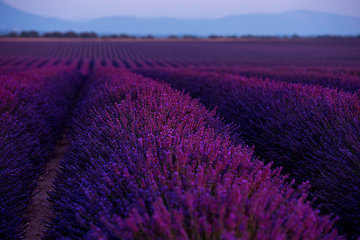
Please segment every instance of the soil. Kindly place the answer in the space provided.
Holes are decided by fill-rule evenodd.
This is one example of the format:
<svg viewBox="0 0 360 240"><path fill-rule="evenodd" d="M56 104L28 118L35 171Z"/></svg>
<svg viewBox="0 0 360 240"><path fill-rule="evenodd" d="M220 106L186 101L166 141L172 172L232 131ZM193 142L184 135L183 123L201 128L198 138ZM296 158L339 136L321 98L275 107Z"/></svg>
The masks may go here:
<svg viewBox="0 0 360 240"><path fill-rule="evenodd" d="M45 224L49 221L52 214L52 207L50 201L47 200L48 196L47 192L49 192L53 190L52 184L54 179L56 178L56 170L58 166L61 159L65 152L67 143L66 134L66 129L62 135L62 139L58 141L54 151L55 153L54 157L48 161L44 167L45 171L43 175L39 176L39 181L37 186L34 192L36 195L32 198L33 202L28 209L28 215L29 219L28 226L25 230L24 239L29 240L37 240L42 238L46 229Z"/></svg>

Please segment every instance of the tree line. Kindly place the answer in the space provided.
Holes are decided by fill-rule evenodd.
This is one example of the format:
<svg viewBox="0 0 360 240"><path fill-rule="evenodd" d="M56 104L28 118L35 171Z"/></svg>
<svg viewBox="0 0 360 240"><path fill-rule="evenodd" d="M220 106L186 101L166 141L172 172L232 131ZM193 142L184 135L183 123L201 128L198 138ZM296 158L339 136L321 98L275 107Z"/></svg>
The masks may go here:
<svg viewBox="0 0 360 240"><path fill-rule="evenodd" d="M125 34L124 33L120 34L116 34L102 35L100 36L94 32L85 32L77 33L73 31L64 32L64 33L58 31L52 32L48 32L41 34L36 31L21 31L20 33L16 32L10 32L6 34L0 35L0 37L19 38L41 38L39 37L46 38L122 38L126 39L145 38L152 39L156 37L150 34L142 36L137 36ZM229 39L242 38L304 38L295 34L290 36L265 36L245 35L241 36L233 35L226 36L218 35L210 35L206 38L213 39L218 39L225 38ZM195 35L191 35L187 34L179 36L171 34L165 38L174 39L180 38L189 39L193 39L202 38L204 37L199 37ZM347 36L335 35L319 35L314 38L342 38ZM356 36L352 36L355 37L360 38L360 35Z"/></svg>

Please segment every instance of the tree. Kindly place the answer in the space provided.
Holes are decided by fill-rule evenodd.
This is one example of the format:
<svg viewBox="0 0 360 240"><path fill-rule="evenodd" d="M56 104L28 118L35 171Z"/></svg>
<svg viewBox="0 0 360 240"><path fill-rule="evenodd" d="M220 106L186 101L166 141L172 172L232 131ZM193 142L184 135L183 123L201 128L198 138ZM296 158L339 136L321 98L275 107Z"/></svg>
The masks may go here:
<svg viewBox="0 0 360 240"><path fill-rule="evenodd" d="M44 37L49 38L62 38L63 36L64 35L60 32L52 32L50 33L46 33L42 36Z"/></svg>
<svg viewBox="0 0 360 240"><path fill-rule="evenodd" d="M80 33L80 37L83 38L97 38L98 37L96 33L92 32L88 33L89 32L82 32L84 33Z"/></svg>
<svg viewBox="0 0 360 240"><path fill-rule="evenodd" d="M32 38L36 38L40 37L39 33L36 31L22 31L20 35L20 37Z"/></svg>
<svg viewBox="0 0 360 240"><path fill-rule="evenodd" d="M65 38L77 38L80 36L78 34L72 31L69 31L63 34L64 39Z"/></svg>
<svg viewBox="0 0 360 240"><path fill-rule="evenodd" d="M14 32L10 32L8 35L8 37L13 38L19 37L18 33Z"/></svg>
<svg viewBox="0 0 360 240"><path fill-rule="evenodd" d="M168 38L173 39L177 39L179 37L176 35L169 35Z"/></svg>

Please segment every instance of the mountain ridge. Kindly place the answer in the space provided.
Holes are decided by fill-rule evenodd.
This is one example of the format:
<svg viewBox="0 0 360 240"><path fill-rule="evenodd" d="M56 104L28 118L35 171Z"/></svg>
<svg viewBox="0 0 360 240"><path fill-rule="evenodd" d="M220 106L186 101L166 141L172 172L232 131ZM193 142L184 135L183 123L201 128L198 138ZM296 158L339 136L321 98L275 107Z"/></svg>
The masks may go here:
<svg viewBox="0 0 360 240"><path fill-rule="evenodd" d="M51 17L44 17L20 11L0 1L0 32L13 31L24 31L35 30L41 32L61 31L59 32L72 31L78 32L91 31L101 34L118 34L123 33L135 35L144 35L148 34L157 35L168 35L172 34L179 35L189 34L198 36L219 35L289 35L297 34L303 36L328 35L360 35L360 18L348 16L319 12L303 10L295 10L274 14L263 14L259 13L251 14L233 15L220 18L208 19L188 19L164 17L150 18L142 18L126 16L117 16L100 18L84 21L76 21L64 20Z"/></svg>

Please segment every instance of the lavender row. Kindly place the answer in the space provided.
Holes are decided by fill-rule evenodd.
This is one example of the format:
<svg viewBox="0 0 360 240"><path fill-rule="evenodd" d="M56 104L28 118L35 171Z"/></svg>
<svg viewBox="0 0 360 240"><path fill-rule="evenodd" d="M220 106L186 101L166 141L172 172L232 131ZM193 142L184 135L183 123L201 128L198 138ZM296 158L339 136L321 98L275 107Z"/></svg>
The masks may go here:
<svg viewBox="0 0 360 240"><path fill-rule="evenodd" d="M0 179L0 239L20 239L27 220L26 209L31 202L31 197L36 186L38 177L51 153L64 127L67 111L72 102L79 80L77 75L63 70L30 71L26 72L22 71L9 70L3 71L0 77Z"/></svg>
<svg viewBox="0 0 360 240"><path fill-rule="evenodd" d="M171 66L180 62L180 66L184 64L188 66L306 66L323 66L336 67L341 66L358 67L360 62L360 41L356 39L305 39L299 40L295 39L261 40L262 41L248 39L231 41L173 40L167 41L149 40L123 41L113 40L95 41L91 40L73 41L50 41L38 41L28 40L21 41L1 40L0 45L0 58L23 58L21 57L48 59L90 59L119 60L125 60L131 62L143 61L145 67L149 61L155 66Z"/></svg>
<svg viewBox="0 0 360 240"><path fill-rule="evenodd" d="M360 90L360 75L359 68L355 68L313 67L274 67L270 68L258 67L237 67L233 68L225 67L212 67L203 69L215 72L221 72L249 77L256 77L266 79L266 78L284 81L292 83L298 83L312 85L321 85L325 87L334 88L348 92L355 92Z"/></svg>
<svg viewBox="0 0 360 240"><path fill-rule="evenodd" d="M314 211L306 200L309 183L301 183L297 189L293 187L295 181L290 181L287 176L280 175L281 168L270 170L271 164L265 165L260 161L252 159L252 150L240 143L235 144L232 140L236 136L233 132L233 128L215 117L215 111L209 111L195 100L165 85L128 72L109 70L96 74L88 83L75 110L70 137L71 142L60 168L51 197L55 212L46 235L46 239L254 239L342 239L332 227L336 220L330 216L319 217L317 209Z"/></svg>
<svg viewBox="0 0 360 240"><path fill-rule="evenodd" d="M340 216L340 220L336 224L341 233L347 234L350 239L360 235L360 131L360 109L359 94L351 94L316 86L307 86L296 84L230 75L221 73L214 73L195 71L165 70L145 70L140 72L145 76L156 78L171 83L172 87L180 90L184 89L210 109L215 108L226 121L236 123L243 138L247 144L255 146L255 154L267 162L274 161L274 166L283 166L285 171L299 182L309 180L311 185L310 196L317 197L316 204L322 204L321 211L325 214L334 213Z"/></svg>

